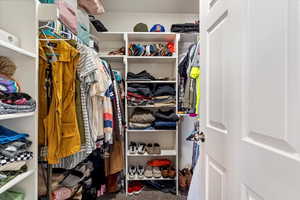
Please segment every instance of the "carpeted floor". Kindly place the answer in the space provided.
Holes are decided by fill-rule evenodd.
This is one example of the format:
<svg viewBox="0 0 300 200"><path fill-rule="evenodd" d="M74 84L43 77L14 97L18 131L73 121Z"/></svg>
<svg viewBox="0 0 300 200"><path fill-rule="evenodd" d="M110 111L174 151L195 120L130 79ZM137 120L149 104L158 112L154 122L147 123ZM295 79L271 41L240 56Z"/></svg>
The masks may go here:
<svg viewBox="0 0 300 200"><path fill-rule="evenodd" d="M116 195L106 196L105 198L101 198L98 200L184 200L188 199L184 196L181 195L177 197L177 196L171 194L165 193L158 191L142 191L142 193L138 195L136 195L128 196L126 199L126 195L122 193L120 193Z"/></svg>

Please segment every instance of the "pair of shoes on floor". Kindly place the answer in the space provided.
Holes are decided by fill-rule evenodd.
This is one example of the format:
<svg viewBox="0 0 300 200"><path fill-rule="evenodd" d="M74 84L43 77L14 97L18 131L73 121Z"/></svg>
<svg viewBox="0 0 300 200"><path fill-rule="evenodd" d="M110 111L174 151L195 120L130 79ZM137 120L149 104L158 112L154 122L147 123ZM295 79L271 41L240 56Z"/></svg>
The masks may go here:
<svg viewBox="0 0 300 200"><path fill-rule="evenodd" d="M141 193L144 188L144 185L142 184L138 181L133 181L135 182L129 183L128 188L128 195L135 195L133 194L137 195Z"/></svg>
<svg viewBox="0 0 300 200"><path fill-rule="evenodd" d="M146 150L146 145L147 144L143 143L130 142L129 149L128 148L129 154L144 154Z"/></svg>
<svg viewBox="0 0 300 200"><path fill-rule="evenodd" d="M155 167L147 166L145 170L144 175L146 178L161 178L162 174L161 173L161 169L160 171L159 167Z"/></svg>
<svg viewBox="0 0 300 200"><path fill-rule="evenodd" d="M161 149L159 144L157 143L153 143L155 144L148 143L150 144L147 144L146 148L146 152L149 154L161 154Z"/></svg>
<svg viewBox="0 0 300 200"><path fill-rule="evenodd" d="M181 191L187 191L191 183L192 178L192 174L191 170L187 169L189 168L185 168L179 171L179 186Z"/></svg>
<svg viewBox="0 0 300 200"><path fill-rule="evenodd" d="M176 169L173 167L161 167L161 171L163 178L175 178L176 176Z"/></svg>
<svg viewBox="0 0 300 200"><path fill-rule="evenodd" d="M138 166L131 165L128 170L129 179L133 179L137 176L140 179L144 178L144 174L145 170L143 166L141 165L136 165Z"/></svg>

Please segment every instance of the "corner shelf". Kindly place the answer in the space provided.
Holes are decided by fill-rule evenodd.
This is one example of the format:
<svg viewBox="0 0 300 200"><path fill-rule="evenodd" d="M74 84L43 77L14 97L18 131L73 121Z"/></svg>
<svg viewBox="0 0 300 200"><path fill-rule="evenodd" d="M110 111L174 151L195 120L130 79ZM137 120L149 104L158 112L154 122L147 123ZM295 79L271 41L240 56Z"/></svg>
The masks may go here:
<svg viewBox="0 0 300 200"><path fill-rule="evenodd" d="M0 194L4 192L13 187L25 179L30 176L34 173L34 170L30 170L30 171L25 172L17 176L13 179L4 185L0 188Z"/></svg>
<svg viewBox="0 0 300 200"><path fill-rule="evenodd" d="M161 154L147 154L149 153L141 154L132 154L128 153L127 156L130 157L162 157L175 156L177 155L176 150L161 150Z"/></svg>
<svg viewBox="0 0 300 200"><path fill-rule="evenodd" d="M130 181L143 181L150 180L154 180L167 181L174 180L178 179L176 177L174 178L162 178L164 177L157 178L151 177L153 178L146 178L148 177L141 178L137 177L137 176L131 179L130 180L129 175L127 175L127 180Z"/></svg>
<svg viewBox="0 0 300 200"><path fill-rule="evenodd" d="M19 118L30 117L35 115L35 112L30 112L26 113L20 113L10 114L0 115L0 120L14 119Z"/></svg>
<svg viewBox="0 0 300 200"><path fill-rule="evenodd" d="M26 50L17 46L11 44L7 42L0 40L0 54L1 56L5 56L10 58L21 59L33 59L37 58L37 55Z"/></svg>

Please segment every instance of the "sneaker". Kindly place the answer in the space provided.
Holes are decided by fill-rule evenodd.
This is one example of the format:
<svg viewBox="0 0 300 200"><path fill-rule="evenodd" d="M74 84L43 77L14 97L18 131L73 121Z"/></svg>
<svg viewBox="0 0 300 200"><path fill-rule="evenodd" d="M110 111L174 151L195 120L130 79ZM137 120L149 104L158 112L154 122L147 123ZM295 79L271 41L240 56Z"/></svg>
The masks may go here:
<svg viewBox="0 0 300 200"><path fill-rule="evenodd" d="M139 143L137 148L138 150L138 154L145 154L146 148L146 144L144 143Z"/></svg>
<svg viewBox="0 0 300 200"><path fill-rule="evenodd" d="M145 187L141 184L138 184L133 187L134 191L134 194L137 195L141 193L144 188Z"/></svg>
<svg viewBox="0 0 300 200"><path fill-rule="evenodd" d="M153 148L153 154L161 154L161 149L159 144L158 143L154 143Z"/></svg>
<svg viewBox="0 0 300 200"><path fill-rule="evenodd" d="M168 178L169 176L169 171L168 167L161 167L161 173L163 178Z"/></svg>
<svg viewBox="0 0 300 200"><path fill-rule="evenodd" d="M153 167L153 177L156 178L161 178L162 175L160 170L159 167Z"/></svg>
<svg viewBox="0 0 300 200"><path fill-rule="evenodd" d="M147 166L144 173L144 176L148 178L152 178L153 176L153 170L151 166Z"/></svg>
<svg viewBox="0 0 300 200"><path fill-rule="evenodd" d="M144 178L144 174L145 170L143 166L139 165L137 167L137 174L139 179L140 179Z"/></svg>
<svg viewBox="0 0 300 200"><path fill-rule="evenodd" d="M153 144L149 143L146 148L147 153L149 154L153 154Z"/></svg>
<svg viewBox="0 0 300 200"><path fill-rule="evenodd" d="M174 167L170 167L168 172L168 176L171 178L175 178L176 176L176 169Z"/></svg>
<svg viewBox="0 0 300 200"><path fill-rule="evenodd" d="M136 187L131 184L129 184L128 187L128 195L133 195L135 191L134 189L136 189L133 187Z"/></svg>
<svg viewBox="0 0 300 200"><path fill-rule="evenodd" d="M136 154L138 150L137 148L137 144L134 142L130 142L129 148L128 152L129 150L129 154Z"/></svg>
<svg viewBox="0 0 300 200"><path fill-rule="evenodd" d="M129 167L129 173L128 171L129 177L129 179L134 179L137 172L136 166L132 165Z"/></svg>

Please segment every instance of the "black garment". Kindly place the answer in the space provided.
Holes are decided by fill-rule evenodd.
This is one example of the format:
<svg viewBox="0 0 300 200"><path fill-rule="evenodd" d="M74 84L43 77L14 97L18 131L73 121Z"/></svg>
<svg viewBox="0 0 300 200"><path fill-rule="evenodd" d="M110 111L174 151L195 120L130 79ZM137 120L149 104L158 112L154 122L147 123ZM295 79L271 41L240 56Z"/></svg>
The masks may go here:
<svg viewBox="0 0 300 200"><path fill-rule="evenodd" d="M145 70L136 74L131 72L128 72L127 77L128 80L155 80L155 77L154 77L149 73Z"/></svg>
<svg viewBox="0 0 300 200"><path fill-rule="evenodd" d="M175 112L174 110L163 111L159 110L158 111L154 113L154 115L157 121L178 121L179 119L179 118Z"/></svg>
<svg viewBox="0 0 300 200"><path fill-rule="evenodd" d="M192 32L199 32L199 24L190 23L186 23L184 24L173 24L171 27L171 32L187 33Z"/></svg>
<svg viewBox="0 0 300 200"><path fill-rule="evenodd" d="M152 91L151 92L150 88L144 87L146 88L139 88L129 87L127 88L128 92L137 93L135 94L140 94L147 97L152 96L153 96Z"/></svg>
<svg viewBox="0 0 300 200"><path fill-rule="evenodd" d="M160 85L162 86L157 86L159 87L155 90L153 95L156 96L171 95L176 95L176 92L174 88L168 85Z"/></svg>
<svg viewBox="0 0 300 200"><path fill-rule="evenodd" d="M91 22L97 31L98 32L106 32L108 31L106 27L102 24L103 23L94 17L95 16L89 15L90 22Z"/></svg>

